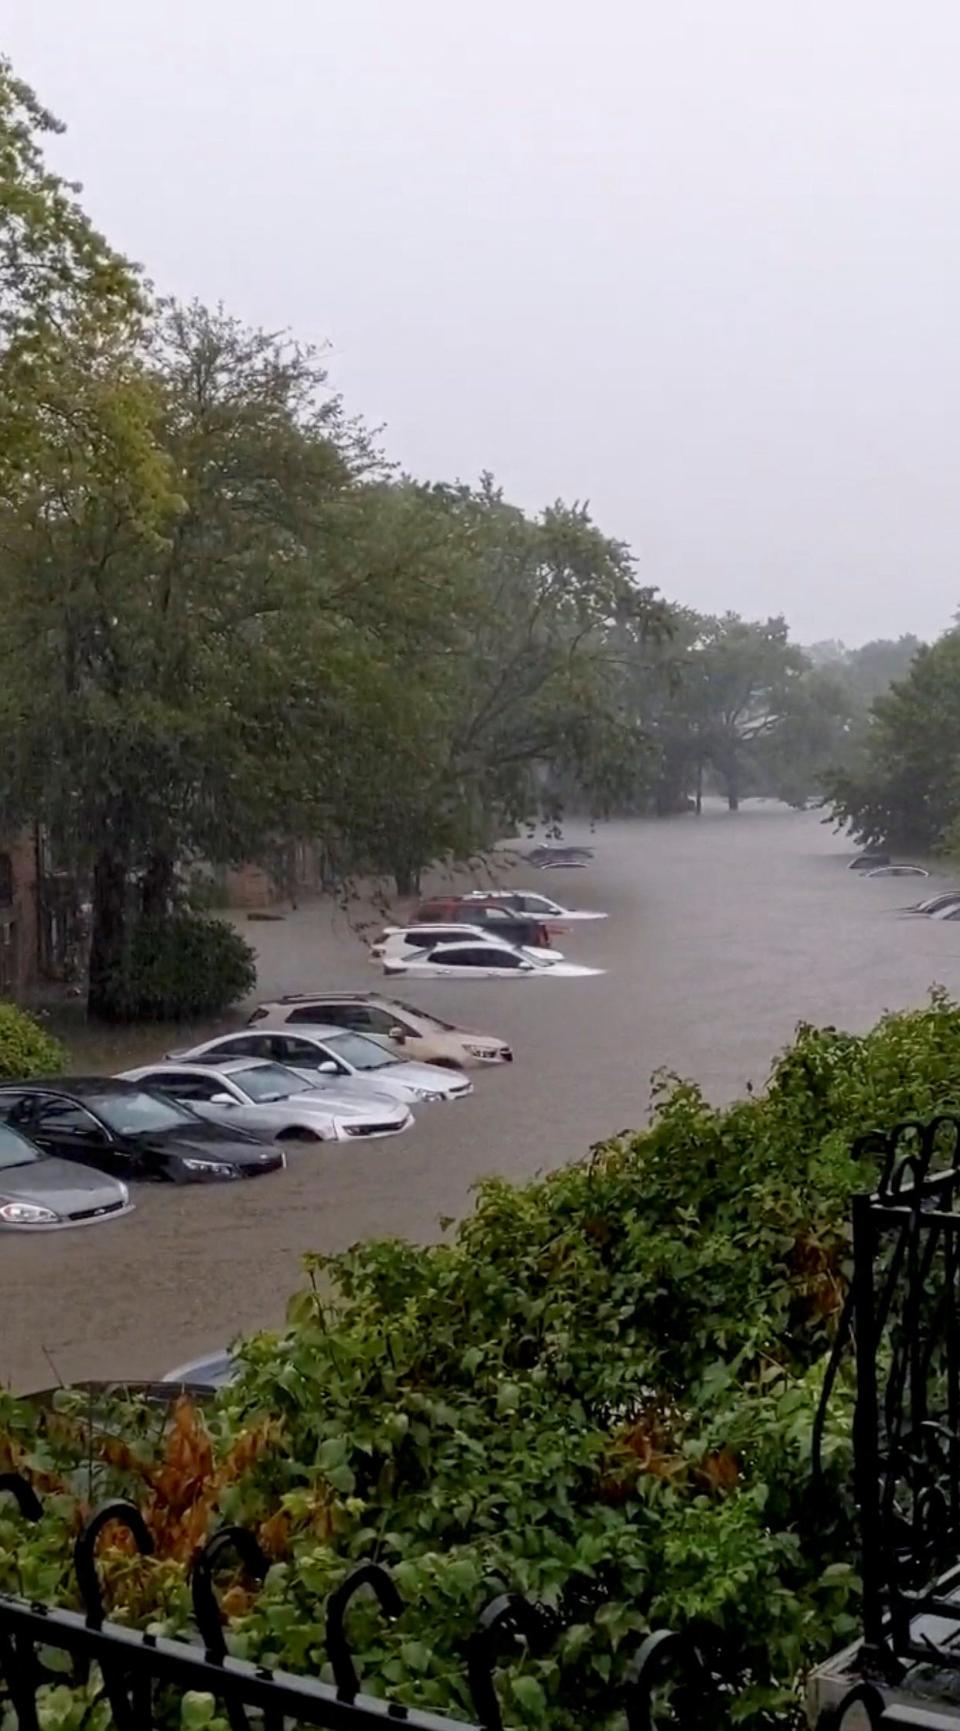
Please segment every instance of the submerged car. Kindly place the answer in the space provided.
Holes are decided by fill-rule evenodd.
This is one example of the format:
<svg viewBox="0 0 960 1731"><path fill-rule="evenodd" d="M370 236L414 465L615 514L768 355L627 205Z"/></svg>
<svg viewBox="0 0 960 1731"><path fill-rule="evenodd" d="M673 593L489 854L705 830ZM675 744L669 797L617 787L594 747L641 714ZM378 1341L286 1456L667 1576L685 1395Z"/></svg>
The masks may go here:
<svg viewBox="0 0 960 1731"><path fill-rule="evenodd" d="M0 1230L51 1231L118 1218L133 1211L126 1185L117 1179L75 1163L51 1157L8 1123L0 1123Z"/></svg>
<svg viewBox="0 0 960 1731"><path fill-rule="evenodd" d="M558 843L544 843L533 847L525 856L529 862L539 869L567 869L582 868L588 865L594 858L594 848Z"/></svg>
<svg viewBox="0 0 960 1731"><path fill-rule="evenodd" d="M387 1094L359 1099L316 1087L286 1066L258 1058L245 1058L212 1065L165 1062L124 1072L124 1079L136 1082L220 1124L235 1125L262 1137L277 1141L343 1141L359 1137L383 1137L408 1130L414 1122L410 1109Z"/></svg>
<svg viewBox="0 0 960 1731"><path fill-rule="evenodd" d="M495 897L469 896L434 897L422 903L407 922L408 928L451 923L479 927L511 943L538 948L552 948L551 933L562 930L554 921L546 923L541 916L524 913Z"/></svg>
<svg viewBox="0 0 960 1731"><path fill-rule="evenodd" d="M512 1062L513 1054L510 1046L495 1036L458 1027L407 1003L373 993L346 993L293 994L258 1007L249 1018L251 1026L267 1021L275 1028L324 1025L370 1034L388 1042L403 1055L450 1068ZM289 1036L275 1035L278 1049L270 1055L287 1060L290 1043ZM281 1056L280 1043L286 1048Z"/></svg>
<svg viewBox="0 0 960 1731"><path fill-rule="evenodd" d="M320 1027L291 1036L283 1029L264 1029L216 1038L188 1051L169 1055L177 1061L219 1065L237 1057L273 1057L272 1044L277 1038L291 1041L297 1047L283 1061L322 1089L324 1078L336 1077L337 1092L347 1088L357 1097L369 1100L372 1095L386 1095L405 1104L461 1099L473 1091L470 1079L438 1066L411 1062L400 1058L381 1040L333 1027Z"/></svg>
<svg viewBox="0 0 960 1731"><path fill-rule="evenodd" d="M240 1129L227 1129L201 1118L187 1108L151 1093L135 1083L106 1077L71 1077L0 1084L0 1117L47 1152L119 1178L152 1179L189 1183L250 1178L276 1170L286 1164L282 1150L265 1147L262 1141Z"/></svg>
<svg viewBox="0 0 960 1731"><path fill-rule="evenodd" d="M523 915L549 921L560 920L566 923L604 920L608 917L605 912L585 909L571 909L560 905L548 897L535 892L500 889L489 891L473 890L465 898L468 908L471 902L495 900Z"/></svg>
<svg viewBox="0 0 960 1731"><path fill-rule="evenodd" d="M880 852L867 852L857 856L848 862L848 869L850 870L866 872L873 868L890 865L892 860L888 853Z"/></svg>
<svg viewBox="0 0 960 1731"><path fill-rule="evenodd" d="M370 960L377 961L408 958L419 952L445 944L459 944L471 939L504 943L550 964L564 960L562 952L536 944L527 944L523 921L514 932L511 922L504 922L504 929L494 929L485 924L459 923L417 923L404 927L387 927L371 947Z"/></svg>
<svg viewBox="0 0 960 1731"><path fill-rule="evenodd" d="M914 914L932 917L945 907L960 905L960 890L944 891L897 911L906 914Z"/></svg>
<svg viewBox="0 0 960 1731"><path fill-rule="evenodd" d="M234 1380L237 1372L236 1360L228 1350L219 1350L205 1355L179 1366L165 1374L161 1380L164 1385L177 1384L191 1388L216 1389L224 1387Z"/></svg>
<svg viewBox="0 0 960 1731"><path fill-rule="evenodd" d="M881 878L917 877L928 878L929 872L924 868L909 864L894 864L874 867L865 872L868 879Z"/></svg>
<svg viewBox="0 0 960 1731"><path fill-rule="evenodd" d="M520 949L497 940L470 939L461 942L438 945L432 949L416 951L404 957L386 957L383 964L385 974L407 976L420 979L445 978L479 979L484 978L567 978L599 976L604 970L544 957L534 952Z"/></svg>

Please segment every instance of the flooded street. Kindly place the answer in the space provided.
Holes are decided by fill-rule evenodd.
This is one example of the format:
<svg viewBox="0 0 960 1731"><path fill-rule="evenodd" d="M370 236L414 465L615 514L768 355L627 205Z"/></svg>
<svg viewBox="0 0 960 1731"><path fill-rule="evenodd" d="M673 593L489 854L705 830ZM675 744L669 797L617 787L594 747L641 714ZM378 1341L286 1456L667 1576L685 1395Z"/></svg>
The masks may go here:
<svg viewBox="0 0 960 1731"><path fill-rule="evenodd" d="M465 1104L424 1106L411 1133L387 1141L293 1149L287 1172L255 1183L206 1188L140 1187L134 1216L107 1226L37 1237L0 1236L0 1377L23 1389L73 1377L153 1376L248 1329L279 1323L304 1250L333 1250L370 1235L433 1236L438 1216L463 1214L473 1181L490 1172L520 1179L580 1154L606 1134L645 1121L651 1072L664 1065L700 1081L713 1099L730 1098L763 1079L771 1058L801 1018L865 1029L884 1009L920 1003L933 981L960 993L960 923L899 920L893 911L925 893L921 880L864 881L844 868L852 849L810 814L769 804L749 804L737 815L713 807L701 819L619 822L597 830L594 866L574 872L514 871L510 881L609 912L609 920L570 929L557 943L567 956L608 969L596 980L399 983L397 993L458 1022L504 1036L515 1048L514 1066L475 1074L477 1092ZM370 964L343 916L306 906L282 922L243 925L260 952L259 998L319 986L394 989ZM127 1061L162 1050L170 1041L149 1030L127 1043ZM572 825L569 840L592 839Z"/></svg>

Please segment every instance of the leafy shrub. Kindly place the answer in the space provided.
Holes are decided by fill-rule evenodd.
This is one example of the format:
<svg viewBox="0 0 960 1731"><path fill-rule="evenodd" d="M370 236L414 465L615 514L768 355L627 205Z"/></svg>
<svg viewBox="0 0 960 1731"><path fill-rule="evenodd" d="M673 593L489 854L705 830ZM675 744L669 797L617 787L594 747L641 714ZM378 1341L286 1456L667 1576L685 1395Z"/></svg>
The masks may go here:
<svg viewBox="0 0 960 1731"><path fill-rule="evenodd" d="M43 1027L37 1019L13 1004L0 1002L0 1078L22 1078L51 1074L64 1070L66 1058L63 1048Z"/></svg>
<svg viewBox="0 0 960 1731"><path fill-rule="evenodd" d="M326 1660L319 1603L356 1561L373 1556L390 1566L407 1607L394 1626L363 1602L351 1610L351 1636L367 1685L413 1705L470 1715L462 1668L463 1642L489 1592L507 1586L536 1598L552 1626L553 1643L505 1671L500 1684L507 1724L572 1731L610 1731L626 1666L644 1630L687 1625L720 1662L731 1687L718 1721L761 1731L800 1723L798 1680L805 1667L852 1636L859 1594L850 1455L852 1387L842 1372L825 1433L826 1484L811 1479L811 1432L826 1359L849 1274L848 1199L875 1176L849 1152L859 1133L948 1103L960 1070L960 1010L940 993L923 1010L887 1017L864 1037L802 1026L762 1093L718 1110L692 1084L660 1079L652 1127L602 1143L591 1156L524 1187L488 1180L452 1242L423 1247L384 1241L308 1261L309 1284L291 1300L286 1334L247 1341L241 1375L203 1417L181 1403L163 1434L131 1403L91 1417L86 1396L60 1395L58 1421L39 1439L32 1411L0 1396L0 1468L41 1458L50 1495L44 1520L31 1530L11 1512L0 1534L0 1584L68 1594L75 1496L133 1495L146 1510L158 1551L131 1574L119 1555L110 1593L132 1619L187 1629L186 1557L216 1520L248 1523L275 1563L260 1594L230 1593L231 1645L240 1655L316 1674Z"/></svg>
<svg viewBox="0 0 960 1731"><path fill-rule="evenodd" d="M192 912L181 911L159 919L141 920L133 932L122 975L115 984L114 996L123 1020L179 1020L222 1012L248 994L256 983L255 951L229 923Z"/></svg>

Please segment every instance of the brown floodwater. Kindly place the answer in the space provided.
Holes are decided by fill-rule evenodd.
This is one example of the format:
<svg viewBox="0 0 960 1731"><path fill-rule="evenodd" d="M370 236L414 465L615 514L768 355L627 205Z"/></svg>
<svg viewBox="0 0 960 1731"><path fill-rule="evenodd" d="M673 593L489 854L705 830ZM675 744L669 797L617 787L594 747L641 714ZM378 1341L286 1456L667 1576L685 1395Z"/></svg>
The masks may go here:
<svg viewBox="0 0 960 1731"><path fill-rule="evenodd" d="M0 1379L19 1390L85 1377L150 1377L253 1328L279 1324L304 1251L338 1249L370 1235L435 1236L439 1216L463 1214L475 1180L492 1172L520 1180L582 1154L599 1138L646 1120L652 1072L663 1065L699 1081L714 1100L731 1098L762 1078L799 1019L863 1029L886 1009L920 1003L934 981L960 993L960 923L899 919L894 911L925 893L923 880L865 880L845 869L853 850L811 814L751 801L736 815L720 809L664 822L622 821L597 829L595 863L583 872L512 870L508 880L609 912L609 920L572 928L557 942L566 955L607 969L596 979L420 983L399 993L456 1021L502 1035L515 1046L515 1064L476 1075L476 1094L463 1104L423 1106L412 1132L381 1142L294 1148L286 1172L253 1183L191 1188L135 1186L136 1213L113 1224L36 1237L0 1235ZM282 921L243 925L259 952L260 997L317 987L387 987L346 919L325 905L303 907ZM76 1067L115 1067L163 1052L172 1036L149 1028L113 1040L75 1035ZM586 839L586 829L569 826L570 840Z"/></svg>

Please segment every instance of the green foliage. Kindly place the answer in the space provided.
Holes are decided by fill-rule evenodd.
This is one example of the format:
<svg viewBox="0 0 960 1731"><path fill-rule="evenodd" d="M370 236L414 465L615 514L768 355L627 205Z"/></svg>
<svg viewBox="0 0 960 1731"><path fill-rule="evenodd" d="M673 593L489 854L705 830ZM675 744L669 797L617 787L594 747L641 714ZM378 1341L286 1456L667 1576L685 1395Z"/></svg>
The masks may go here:
<svg viewBox="0 0 960 1731"><path fill-rule="evenodd" d="M7 1078L22 1078L52 1074L63 1070L66 1060L64 1050L36 1018L11 1003L0 1002L0 1076Z"/></svg>
<svg viewBox="0 0 960 1731"><path fill-rule="evenodd" d="M860 841L932 850L940 846L960 815L960 765L953 745L960 723L960 633L953 631L917 653L907 677L875 702L863 768L852 773L837 773L827 780L827 793L836 823L848 824Z"/></svg>
<svg viewBox="0 0 960 1731"><path fill-rule="evenodd" d="M73 1497L138 1496L159 1451L168 1488L177 1456L210 1518L249 1523L276 1560L261 1593L231 1602L230 1647L242 1656L320 1674L326 1662L321 1602L356 1560L375 1557L391 1567L407 1608L394 1626L363 1601L350 1614L366 1687L411 1704L466 1713L462 1644L485 1597L504 1586L528 1593L554 1615L552 1643L505 1670L500 1685L508 1724L608 1731L625 1668L645 1629L662 1625L691 1627L725 1671L733 1694L723 1711L754 1731L799 1724L798 1680L806 1667L853 1634L859 1594L850 1462L851 1386L842 1373L825 1431L825 1485L811 1482L811 1431L827 1355L849 1274L848 1200L875 1175L850 1155L858 1134L949 1103L960 1071L960 1009L940 993L924 1009L887 1017L864 1037L803 1025L759 1094L717 1109L692 1084L659 1078L651 1127L598 1145L590 1157L521 1188L490 1179L451 1242L422 1247L387 1241L309 1260L310 1283L291 1300L287 1332L246 1341L240 1378L210 1408L206 1446L181 1412L163 1439L145 1412L120 1400L96 1416L93 1446L83 1425L85 1396L59 1395L60 1424L40 1429L26 1404L0 1404L0 1451L73 1490L54 1496L38 1530L6 1512L0 1536L0 1585L20 1578L32 1596L68 1592ZM159 1555L110 1581L113 1600L175 1632L190 1626L183 1567L164 1546L171 1524L155 1494L149 1504ZM183 1493L172 1493L177 1534L192 1521Z"/></svg>
<svg viewBox="0 0 960 1731"><path fill-rule="evenodd" d="M134 928L123 964L112 987L118 1018L126 1020L181 1020L220 1013L244 998L256 984L255 952L242 936L225 921L182 910L161 918L141 918Z"/></svg>

